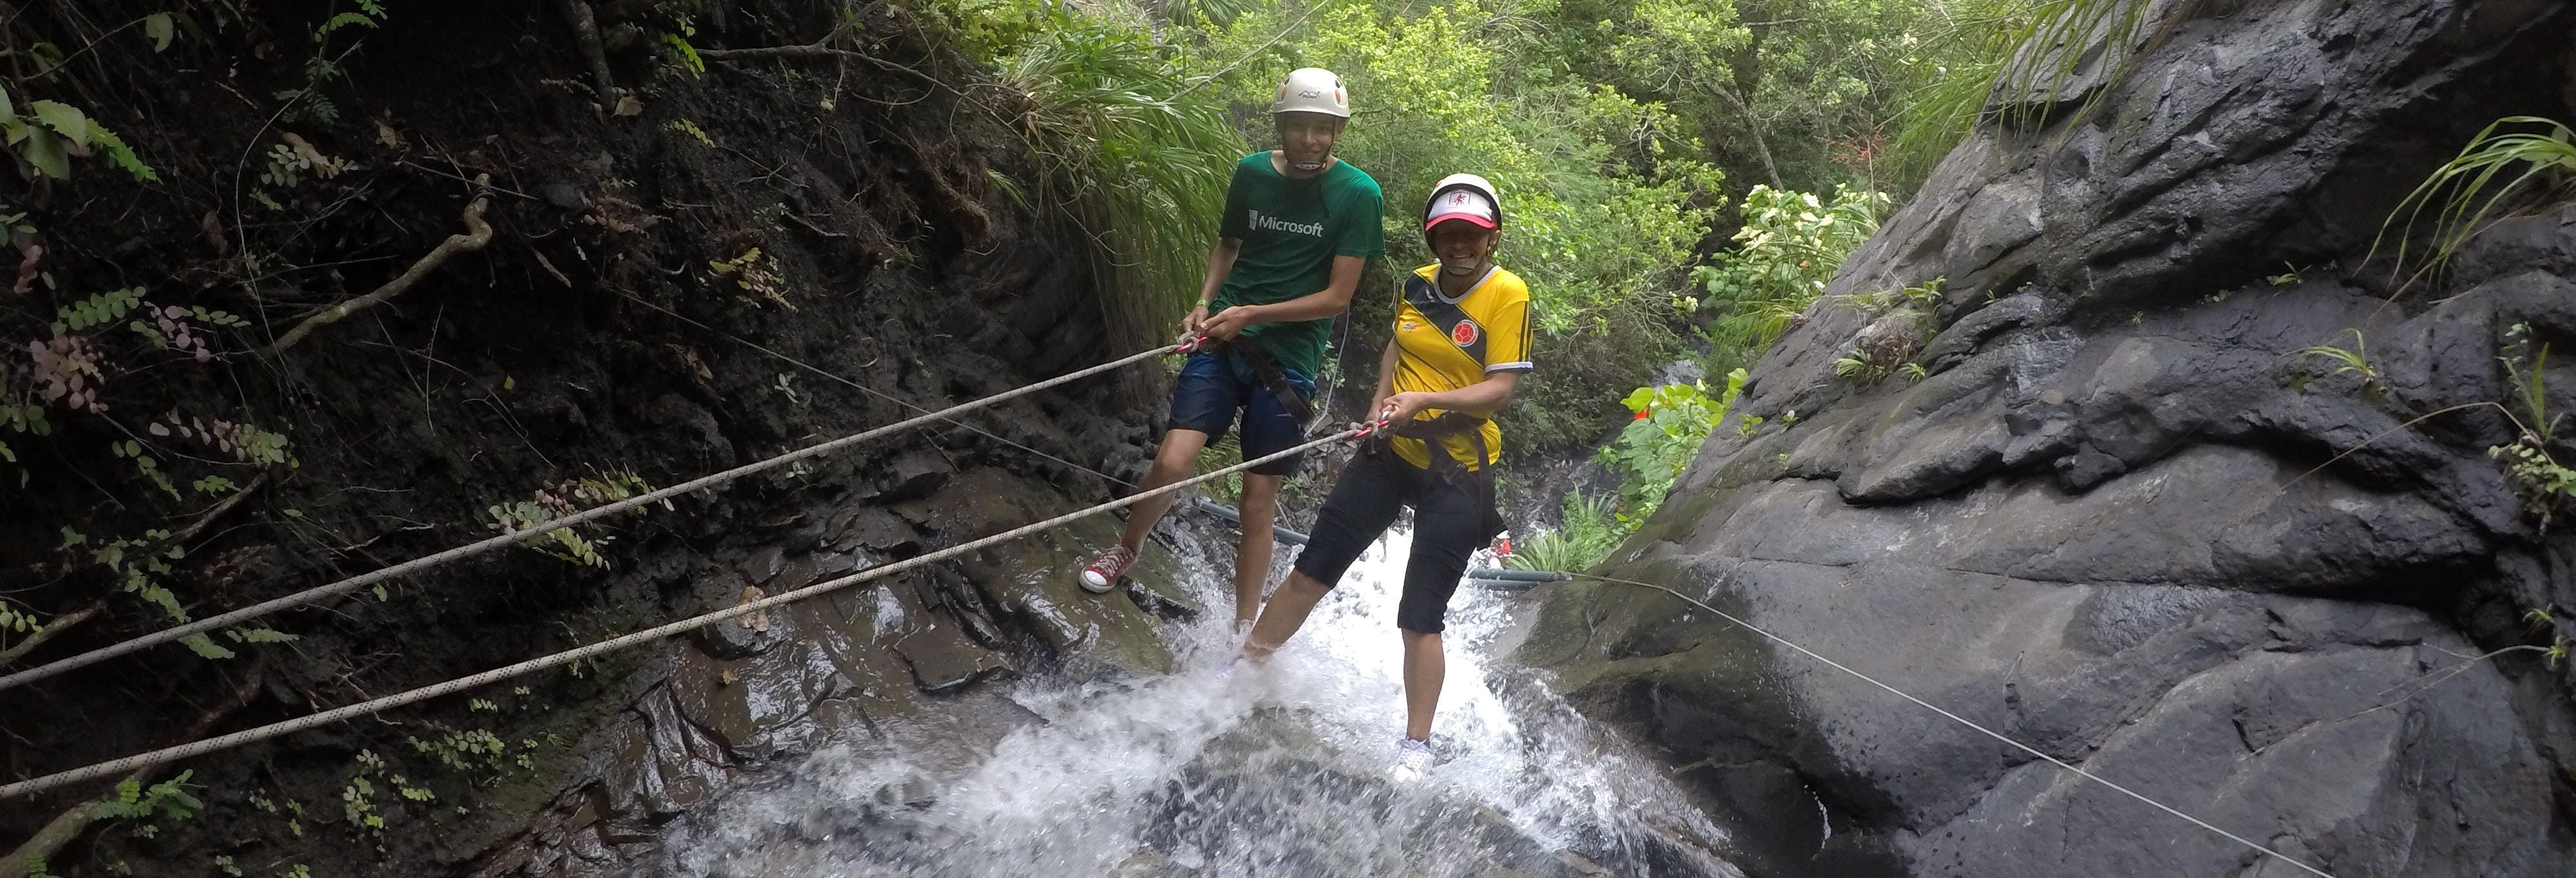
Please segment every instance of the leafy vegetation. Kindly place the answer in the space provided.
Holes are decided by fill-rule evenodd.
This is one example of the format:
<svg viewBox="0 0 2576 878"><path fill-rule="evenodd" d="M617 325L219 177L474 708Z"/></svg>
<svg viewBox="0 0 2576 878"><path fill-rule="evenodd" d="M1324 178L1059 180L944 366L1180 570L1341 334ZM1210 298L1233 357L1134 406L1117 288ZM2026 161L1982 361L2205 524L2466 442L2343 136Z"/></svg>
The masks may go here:
<svg viewBox="0 0 2576 878"><path fill-rule="evenodd" d="M1717 254L1692 272L1705 297L1684 300L1684 307L1706 312L1712 320L1702 332L1711 349L1707 365L1714 372L1746 366L1818 298L1841 263L1874 233L1891 200L1883 193L1839 187L1830 198L1757 186L1745 196L1742 212L1744 223L1732 236L1737 248Z"/></svg>
<svg viewBox="0 0 2576 878"><path fill-rule="evenodd" d="M96 816L102 819L130 820L138 824L137 833L149 836L157 831L151 822L157 819L186 820L204 808L204 803L188 791L187 781L194 775L191 769L145 789L137 779L128 778L118 784L116 797L96 804Z"/></svg>
<svg viewBox="0 0 2576 878"><path fill-rule="evenodd" d="M990 64L1005 91L1017 101L1012 124L1040 162L1041 179L1025 183L996 176L1004 190L1024 198L1034 188L1049 209L1065 212L1096 233L1115 256L1103 278L1140 295L1113 298L1113 323L1134 342L1163 336L1195 294L1233 163L1246 149L1215 95L1185 84L1186 56L1178 47L1157 43L1140 13L1112 5L1095 12L1036 0L940 0L931 7L967 51Z"/></svg>
<svg viewBox="0 0 2576 878"><path fill-rule="evenodd" d="M2553 450L2558 440L2556 430L2567 414L2548 412L2544 376L2548 351L2546 343L2535 346L2529 324L2517 323L2506 330L2506 349L2499 359L2515 389L2519 414L2512 416L2520 429L2514 441L2487 449L2490 457L2503 461L2523 490L2527 511L2536 518L2544 531L2559 510L2576 498L2576 470L2559 461Z"/></svg>
<svg viewBox="0 0 2576 878"><path fill-rule="evenodd" d="M1505 560L1505 566L1516 569L1581 572L1597 566L1615 550L1633 528L1619 520L1607 498L1588 498L1570 491L1564 498L1559 527L1522 541Z"/></svg>
<svg viewBox="0 0 2576 878"><path fill-rule="evenodd" d="M2318 345L2305 348L2299 353L2303 361L2301 376L2305 376L2304 361L2322 357L2335 367L2326 375L2356 374L2359 378L2366 393L2377 393L2379 388L2379 374L2367 359L2366 340L2360 330L2356 328L2347 330L2356 344L2349 349L2331 345Z"/></svg>
<svg viewBox="0 0 2576 878"><path fill-rule="evenodd" d="M2392 226L2399 230L2397 269L2403 272L2410 249L2407 234L2429 208L2434 210L2432 267L2436 269L2515 197L2537 186L2562 186L2576 175L2576 134L2566 124L2542 117L2508 116L2491 124L2470 140L2458 155L2438 169L2404 199L2383 225L2382 240Z"/></svg>
<svg viewBox="0 0 2576 878"><path fill-rule="evenodd" d="M1596 460L1623 477L1616 517L1632 527L1660 506L1670 487L1732 405L1749 376L1742 368L1729 373L1722 391L1712 396L1704 382L1640 388L1623 401L1635 416L1614 442L1596 453Z"/></svg>
<svg viewBox="0 0 2576 878"><path fill-rule="evenodd" d="M488 526L505 533L516 533L587 508L628 499L655 489L628 469L611 469L594 475L562 481L536 490L529 499L489 505L483 512ZM538 552L577 564L601 568L610 567L610 561L601 551L614 537L584 532L585 528L557 527L529 538L523 545ZM669 501L662 501L666 510L671 508Z"/></svg>

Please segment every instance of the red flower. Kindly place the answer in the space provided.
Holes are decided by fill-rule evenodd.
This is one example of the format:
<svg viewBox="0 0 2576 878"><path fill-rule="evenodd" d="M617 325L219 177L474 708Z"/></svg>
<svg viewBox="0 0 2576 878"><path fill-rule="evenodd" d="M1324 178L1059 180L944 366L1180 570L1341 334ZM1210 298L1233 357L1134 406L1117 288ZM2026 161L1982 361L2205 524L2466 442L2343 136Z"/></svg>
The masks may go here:
<svg viewBox="0 0 2576 878"><path fill-rule="evenodd" d="M1643 420L1650 416L1650 409L1640 409L1633 415L1632 420Z"/></svg>

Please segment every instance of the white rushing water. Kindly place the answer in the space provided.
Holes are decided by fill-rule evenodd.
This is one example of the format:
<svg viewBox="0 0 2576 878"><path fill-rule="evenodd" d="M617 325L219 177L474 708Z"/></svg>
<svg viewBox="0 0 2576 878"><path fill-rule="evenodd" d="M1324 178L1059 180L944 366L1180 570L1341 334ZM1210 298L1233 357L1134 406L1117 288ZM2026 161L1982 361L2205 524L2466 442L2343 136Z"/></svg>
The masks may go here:
<svg viewBox="0 0 2576 878"><path fill-rule="evenodd" d="M931 770L932 756L843 747L816 755L782 783L736 791L666 831L677 872L698 876L1040 876L1736 876L1733 870L1700 852L1723 836L1687 805L1650 764L1634 757L1496 653L1519 598L1463 587L1452 602L1447 640L1448 670L1433 741L1442 762L1424 778L1400 785L1386 778L1402 728L1401 643L1393 621L1409 537L1393 531L1366 554L1293 642L1265 667L1237 663L1226 598L1203 588L1215 611L1171 633L1181 664L1174 674L1115 683L1033 678L1013 684L1012 699L1043 720L1017 729L968 766Z"/></svg>

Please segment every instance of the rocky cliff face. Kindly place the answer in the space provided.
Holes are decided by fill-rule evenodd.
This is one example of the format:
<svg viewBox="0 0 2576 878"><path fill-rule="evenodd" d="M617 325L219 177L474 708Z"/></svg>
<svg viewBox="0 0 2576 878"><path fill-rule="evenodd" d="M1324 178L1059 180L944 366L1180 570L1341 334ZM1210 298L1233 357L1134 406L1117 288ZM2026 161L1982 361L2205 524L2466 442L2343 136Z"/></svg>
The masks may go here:
<svg viewBox="0 0 2576 878"><path fill-rule="evenodd" d="M406 6L351 56L336 123L215 96L269 92L266 37L301 46L314 11L288 3L98 87L170 182L40 203L66 288L103 288L111 277L288 324L306 308L373 287L452 230L468 197L492 197L490 247L453 262L386 307L320 332L283 356L252 356L260 330L225 335L207 378L250 418L292 434L300 460L199 541L170 581L199 614L250 603L491 534L489 507L571 479L622 469L662 486L1013 387L1125 353L1086 233L1044 207L1024 207L992 180L1039 178L1003 121L958 90L988 88L900 5L850 17L835 3L706 4L700 48L798 46L837 33L872 50L854 58L722 59L691 75L651 39L613 40L592 65L556 2ZM648 832L723 783L832 741L990 740L1023 718L975 681L1055 667L1154 670L1171 661L1150 626L1185 607L1149 592L1091 596L1072 585L1081 554L1112 539L1112 520L558 673L173 766L145 784L188 770L207 811L155 834L106 825L47 855L55 874L196 874L215 861L281 873L623 874ZM513 550L266 623L301 640L210 663L168 647L0 696L0 764L14 777L54 771L431 683L811 583L1095 503L1120 489L1090 472L1133 460L1154 411L1117 378L1102 377L914 433L708 491L586 533L610 540L597 567ZM0 492L0 588L30 606L74 606L100 585L53 548L74 510L100 504L67 455L12 434L18 449L50 452ZM356 169L291 191L249 238L212 233L238 155L269 151L279 131ZM101 784L0 805L0 854L107 788ZM156 625L154 616L124 605L27 657L46 662ZM630 36L669 24L645 3L596 3L598 27ZM69 420L55 444L78 453L106 424ZM274 269L256 277L238 248L255 242ZM1169 580L1170 558L1152 553L1142 578ZM876 391L818 376L752 342ZM592 84L627 90L625 112Z"/></svg>
<svg viewBox="0 0 2576 878"><path fill-rule="evenodd" d="M2520 646L2552 641L2520 621L2526 609L2576 606L2570 539L2489 449L2518 439L2515 369L2539 372L2548 416L2576 410L2576 373L2540 365L2539 346L2576 347L2576 213L2562 207L2507 224L2466 250L2440 282L2400 289L2374 239L2395 203L2482 126L2505 114L2576 115L2568 3L2255 0L2151 4L2135 56L2096 51L2048 99L2061 111L2036 131L1991 118L1960 146L1760 363L1741 401L1655 518L1604 573L1665 583L2046 752L2339 875L2564 875L2576 860L2576 680ZM1782 875L2289 875L2294 871L1652 591L1579 583L1555 592L1524 656L1559 669L1563 687L1671 751L1759 872ZM2300 354L2311 344L2364 352L2369 375ZM1940 279L1936 295L1887 294Z"/></svg>

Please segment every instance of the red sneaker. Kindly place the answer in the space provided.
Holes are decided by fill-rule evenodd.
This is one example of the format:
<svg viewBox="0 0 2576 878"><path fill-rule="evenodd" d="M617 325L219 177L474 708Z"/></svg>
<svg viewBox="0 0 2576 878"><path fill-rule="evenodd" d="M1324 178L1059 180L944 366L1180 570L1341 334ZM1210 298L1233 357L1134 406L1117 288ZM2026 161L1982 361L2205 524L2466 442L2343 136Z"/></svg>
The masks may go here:
<svg viewBox="0 0 2576 878"><path fill-rule="evenodd" d="M1108 593L1138 558L1136 550L1119 543L1106 551L1086 566L1081 575L1081 581L1084 588L1094 593Z"/></svg>

